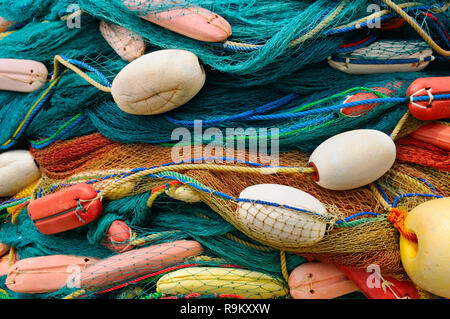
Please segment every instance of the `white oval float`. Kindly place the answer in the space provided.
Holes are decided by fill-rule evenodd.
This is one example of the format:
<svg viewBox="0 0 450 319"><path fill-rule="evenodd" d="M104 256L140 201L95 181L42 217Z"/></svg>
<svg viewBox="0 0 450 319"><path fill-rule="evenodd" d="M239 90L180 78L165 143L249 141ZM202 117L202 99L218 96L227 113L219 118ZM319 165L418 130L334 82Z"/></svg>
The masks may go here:
<svg viewBox="0 0 450 319"><path fill-rule="evenodd" d="M25 150L13 150L0 154L0 197L6 197L13 196L29 185L40 177L40 171L34 161L34 159L29 151Z"/></svg>
<svg viewBox="0 0 450 319"><path fill-rule="evenodd" d="M273 243L277 246L285 246L294 247L309 246L321 240L326 232L327 221L319 216L328 216L326 209L322 203L311 195L298 189L284 185L272 184L260 184L248 187L241 192L239 198L259 201L263 201L280 205L284 205L307 211L303 212L281 206L279 207L261 203L247 202L238 202L237 217L250 231L258 233L259 236L263 235L268 241ZM315 217L314 213L320 215Z"/></svg>
<svg viewBox="0 0 450 319"><path fill-rule="evenodd" d="M206 77L204 70L196 55L188 51L182 50L171 49L169 50L160 50L145 55L133 61L120 71L113 81L111 91L113 97L119 108L124 112L137 115L149 115L165 113L178 107L186 103L194 97L201 89L205 83Z"/></svg>
<svg viewBox="0 0 450 319"><path fill-rule="evenodd" d="M392 139L387 135L381 131L369 129L363 129L359 130L353 130L339 134L328 139L318 146L311 155L308 163L316 169L314 176L317 184L324 188L334 190L351 190L369 184L384 175L393 166L396 156L396 148Z"/></svg>
<svg viewBox="0 0 450 319"><path fill-rule="evenodd" d="M43 63L37 61L20 59L0 59L0 90L2 90L28 93L40 89L47 83L48 75L48 71L46 67Z"/></svg>

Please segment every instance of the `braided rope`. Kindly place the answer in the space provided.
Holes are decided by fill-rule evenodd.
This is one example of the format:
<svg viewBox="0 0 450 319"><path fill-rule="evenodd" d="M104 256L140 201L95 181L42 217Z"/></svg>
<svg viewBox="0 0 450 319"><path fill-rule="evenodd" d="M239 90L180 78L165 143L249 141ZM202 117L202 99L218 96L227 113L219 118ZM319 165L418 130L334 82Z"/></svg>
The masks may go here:
<svg viewBox="0 0 450 319"><path fill-rule="evenodd" d="M311 167L251 167L231 166L212 164L179 164L177 165L170 166L170 171L191 170L206 170L222 172L250 173L265 174L272 174L277 173L286 174L313 173L315 169ZM100 192L97 198L101 198L106 196L116 188L128 182L138 179L147 175L168 171L168 167L156 167L133 174L107 187Z"/></svg>
<svg viewBox="0 0 450 319"><path fill-rule="evenodd" d="M388 219L401 234L403 237L412 242L417 242L417 235L407 230L404 224L406 219L407 213L406 211L398 208L392 208L389 213L388 215Z"/></svg>
<svg viewBox="0 0 450 319"><path fill-rule="evenodd" d="M419 24L400 7L391 0L381 0L389 7L406 21L422 38L426 42L439 54L443 56L450 56L450 52L443 49L425 32ZM450 3L449 3L446 4L447 8Z"/></svg>
<svg viewBox="0 0 450 319"><path fill-rule="evenodd" d="M285 251L281 250L280 251L280 259L281 269L283 277L287 283L289 280L289 275L287 270L286 253Z"/></svg>
<svg viewBox="0 0 450 319"><path fill-rule="evenodd" d="M294 46L298 44L299 43L304 42L311 38L317 34L336 17L344 8L347 5L348 1L346 1L348 0L342 1L340 5L328 16L318 25L313 29L309 32L301 37L295 40L290 43L290 46Z"/></svg>
<svg viewBox="0 0 450 319"><path fill-rule="evenodd" d="M80 69L74 65L62 58L61 56L57 55L54 59L54 64L55 74L56 74L59 68L59 64L63 65L77 74L89 83L98 89L104 92L109 93L111 92L111 88L103 85L94 80L85 73Z"/></svg>
<svg viewBox="0 0 450 319"><path fill-rule="evenodd" d="M64 299L75 299L86 293L88 291L85 289L80 289L70 294L63 298Z"/></svg>
<svg viewBox="0 0 450 319"><path fill-rule="evenodd" d="M410 112L408 109L399 121L394 129L391 134L390 136L394 141L398 136L398 135L402 128L404 126L408 119L409 118Z"/></svg>
<svg viewBox="0 0 450 319"><path fill-rule="evenodd" d="M38 99L29 110L24 119L13 134L11 138L10 138L0 146L0 149L5 148L11 145L16 139L20 137L21 134L27 125L39 109L49 96L49 94L53 89L54 86L58 83L61 78L62 74L58 75L56 71L51 80L51 84L49 86Z"/></svg>

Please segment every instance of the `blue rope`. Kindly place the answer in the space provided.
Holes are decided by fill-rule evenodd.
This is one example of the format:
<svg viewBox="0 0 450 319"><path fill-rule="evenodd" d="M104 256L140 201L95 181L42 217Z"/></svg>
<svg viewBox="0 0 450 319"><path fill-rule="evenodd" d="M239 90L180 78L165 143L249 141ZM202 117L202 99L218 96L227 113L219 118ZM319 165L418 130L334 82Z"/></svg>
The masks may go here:
<svg viewBox="0 0 450 319"><path fill-rule="evenodd" d="M276 120L281 119L285 119L285 120L303 117L305 116L316 115L323 113L332 112L340 109L344 107L349 108L356 106L367 104L378 103L405 103L410 101L411 97L407 97L399 98L390 97L388 98L383 98L369 99L339 104L327 107L315 109L294 113L285 113L266 115L259 115L249 116L244 119L247 121ZM186 126L194 126L194 121L182 121L171 118L171 121L176 124ZM412 102L420 102L429 101L430 98L427 96L416 96L412 98ZM434 96L434 100L446 100L450 99L450 94L438 94ZM215 120L210 120L205 122L210 123ZM221 118L220 121L225 121L225 118Z"/></svg>
<svg viewBox="0 0 450 319"><path fill-rule="evenodd" d="M52 144L57 141L68 132L75 127L82 121L87 118L87 115L82 115L74 121L63 130L56 136L52 139L45 143L41 144L37 144L37 143L33 141L29 141L33 148L38 149L42 149Z"/></svg>
<svg viewBox="0 0 450 319"><path fill-rule="evenodd" d="M377 183L374 184L377 186L381 193L384 199L387 203L389 206L390 204L390 202L384 190L381 185L380 185Z"/></svg>
<svg viewBox="0 0 450 319"><path fill-rule="evenodd" d="M14 146L17 142L22 136L36 115L48 100L49 100L53 93L55 89L55 87L53 87L53 88L49 90L47 94L33 110L30 114L29 116L24 123L24 124L19 132L11 141L8 145L4 145L0 146L0 150L7 150Z"/></svg>
<svg viewBox="0 0 450 319"><path fill-rule="evenodd" d="M437 194L437 190L435 188L431 183L426 180L422 178L418 178L419 180L424 182L425 183L433 190L435 194Z"/></svg>
<svg viewBox="0 0 450 319"><path fill-rule="evenodd" d="M396 197L393 203L392 207L394 208L397 206L398 202L401 198L410 197L416 197L414 196L421 197L439 198L442 198L442 196L435 194L423 194L413 193L409 193L407 194L403 194Z"/></svg>
<svg viewBox="0 0 450 319"><path fill-rule="evenodd" d="M382 216L382 214L373 212L360 212L343 219L344 220L339 220L335 222L335 223L339 225L340 224L344 223L361 216Z"/></svg>
<svg viewBox="0 0 450 319"><path fill-rule="evenodd" d="M389 65L394 64L410 64L422 62L427 62L431 61L436 58L434 56L430 56L426 57L422 60L418 59L387 59L383 60L383 59L368 60L352 59L348 59L335 56L332 56L331 59L332 61L353 64L364 64L362 65L371 64L385 64Z"/></svg>
<svg viewBox="0 0 450 319"><path fill-rule="evenodd" d="M98 76L103 82L106 86L111 87L112 85L106 77L100 72L96 69L89 65L85 63L84 62L69 58L64 55L60 55L63 59L72 64L80 67L92 72Z"/></svg>
<svg viewBox="0 0 450 319"><path fill-rule="evenodd" d="M300 96L297 94L289 94L289 95L259 107L253 110L248 111L244 112L231 116L224 117L208 120L202 121L202 126L208 127L219 123L236 121L247 118L252 115L257 114L276 109L289 103ZM170 122L177 125L182 125L186 127L193 127L195 123L191 121L187 121L179 120L175 119L166 115L164 117Z"/></svg>

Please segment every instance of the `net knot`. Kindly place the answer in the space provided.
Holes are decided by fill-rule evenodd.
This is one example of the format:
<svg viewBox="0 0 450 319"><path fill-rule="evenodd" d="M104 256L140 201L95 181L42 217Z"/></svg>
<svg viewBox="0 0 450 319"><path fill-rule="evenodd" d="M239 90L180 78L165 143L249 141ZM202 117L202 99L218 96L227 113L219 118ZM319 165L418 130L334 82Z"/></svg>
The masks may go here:
<svg viewBox="0 0 450 319"><path fill-rule="evenodd" d="M397 208L391 208L387 218L401 234L402 236L408 240L413 242L417 242L417 236L413 233L405 229L405 221L407 214L406 210L404 210Z"/></svg>

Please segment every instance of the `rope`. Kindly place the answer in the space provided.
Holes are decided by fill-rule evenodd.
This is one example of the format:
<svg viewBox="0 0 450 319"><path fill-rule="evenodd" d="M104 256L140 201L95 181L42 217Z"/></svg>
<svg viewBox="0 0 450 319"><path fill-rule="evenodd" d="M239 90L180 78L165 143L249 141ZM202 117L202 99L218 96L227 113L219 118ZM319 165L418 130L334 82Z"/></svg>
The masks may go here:
<svg viewBox="0 0 450 319"><path fill-rule="evenodd" d="M78 290L74 292L63 298L64 299L75 299L79 297L87 292L87 290L83 289L79 289L81 290Z"/></svg>
<svg viewBox="0 0 450 319"><path fill-rule="evenodd" d="M49 98L51 94L50 93L54 90L54 86L58 83L61 78L62 74L56 77L57 73L56 71L54 76L51 80L51 83L47 89L43 93L30 109L26 115L24 119L13 134L12 137L5 142L0 146L0 150L3 150L13 146L14 142L21 136L31 121L43 105Z"/></svg>
<svg viewBox="0 0 450 319"><path fill-rule="evenodd" d="M182 231L176 230L172 231L169 231L153 234L143 237L134 239L130 241L129 245L134 246L139 246L144 245L144 244L153 242L160 237L167 235L170 235L180 233L181 235Z"/></svg>
<svg viewBox="0 0 450 319"><path fill-rule="evenodd" d="M450 52L443 49L426 33L414 19L405 12L396 4L390 0L382 0L382 1L405 20L422 38L426 42L439 54L446 57L450 56ZM447 5L448 7L448 2Z"/></svg>
<svg viewBox="0 0 450 319"><path fill-rule="evenodd" d="M384 209L388 211L392 208L392 207L388 201L386 199L380 192L380 190L376 187L374 183L371 183L369 186L370 189L373 193L378 201L382 204Z"/></svg>
<svg viewBox="0 0 450 319"><path fill-rule="evenodd" d="M339 26L329 30L323 34L327 36L361 29L367 26L369 21L372 21L379 17L382 20L390 18L393 16L392 12L388 10L381 10L383 11L376 12L364 18L352 22L346 25ZM237 51L250 51L257 50L263 47L265 44L257 44L245 43L229 41L225 41L222 45L224 49L229 49ZM449 6L449 2L442 7L440 9L430 5L425 5L415 2L411 2L409 3L402 3L397 6L401 9L424 10L428 10L435 13L443 12L447 10ZM324 21L306 35L302 36L302 37L291 42L297 44L310 38L318 33L324 26L320 26L327 21L329 17L327 17ZM336 10L340 9L342 12L343 7L335 10L331 15L338 14Z"/></svg>
<svg viewBox="0 0 450 319"><path fill-rule="evenodd" d="M390 136L394 141L398 136L398 135L402 128L404 126L408 119L409 118L410 112L408 109L399 121L394 129L391 134Z"/></svg>
<svg viewBox="0 0 450 319"><path fill-rule="evenodd" d="M417 236L413 233L407 230L405 227L404 223L406 218L407 212L404 210L397 208L392 208L388 216L388 219L401 234L403 237L410 241L418 243L417 242Z"/></svg>
<svg viewBox="0 0 450 319"><path fill-rule="evenodd" d="M62 56L58 55L54 57L54 64L55 74L56 74L59 68L59 63L63 65L77 74L89 83L98 89L104 92L110 93L111 92L111 88L112 87L103 85L94 80L76 66L70 62L72 60L65 60ZM91 68L92 71L95 70ZM83 65L86 66L88 65Z"/></svg>
<svg viewBox="0 0 450 319"><path fill-rule="evenodd" d="M247 174L251 173L264 174L271 174L275 173L286 174L311 173L315 171L313 167L251 167L229 166L213 164L180 164L171 166L170 169L175 171L180 170L207 170L221 172L233 172ZM158 167L142 171L129 176L107 187L101 192L99 194L99 198L107 196L110 193L116 188L126 183L148 175L168 171L167 167Z"/></svg>
<svg viewBox="0 0 450 319"><path fill-rule="evenodd" d="M256 245L241 239L234 235L230 233L226 233L225 236L236 242L248 247L263 251L272 251L276 249L266 246Z"/></svg>
<svg viewBox="0 0 450 319"><path fill-rule="evenodd" d="M15 262L15 248L13 247L11 247L9 251L8 267L11 267Z"/></svg>
<svg viewBox="0 0 450 319"><path fill-rule="evenodd" d="M295 40L290 43L290 46L294 46L311 38L317 34L327 25L340 13L342 12L348 1L347 0L343 1L342 1L340 5L326 18L318 25L309 32L301 37Z"/></svg>
<svg viewBox="0 0 450 319"><path fill-rule="evenodd" d="M289 280L289 275L287 269L286 255L285 251L281 250L280 251L280 259L281 269L283 277L287 283Z"/></svg>

